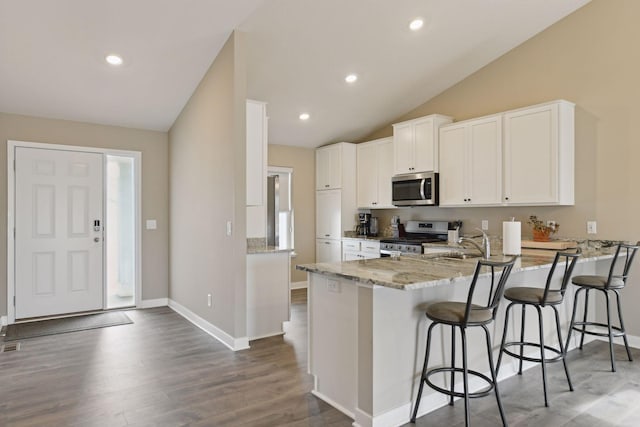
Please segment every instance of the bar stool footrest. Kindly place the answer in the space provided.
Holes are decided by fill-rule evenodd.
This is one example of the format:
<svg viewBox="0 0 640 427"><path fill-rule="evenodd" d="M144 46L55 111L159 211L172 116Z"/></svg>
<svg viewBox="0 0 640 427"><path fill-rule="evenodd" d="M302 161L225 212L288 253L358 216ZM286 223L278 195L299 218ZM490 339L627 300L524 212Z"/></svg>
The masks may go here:
<svg viewBox="0 0 640 427"><path fill-rule="evenodd" d="M448 373L455 372L463 375L463 369L456 367L443 367L429 370L423 379L429 387L439 392L447 395L462 398L466 395L462 392L451 391L451 389L446 389L439 386L430 381L429 376L439 373ZM477 392L471 392L467 395L471 398L475 398L487 396L494 390L495 386L491 378L477 371L468 369L467 371L468 375L477 377L487 382L488 388Z"/></svg>
<svg viewBox="0 0 640 427"><path fill-rule="evenodd" d="M578 322L576 321L571 329L577 332L596 336L607 337L609 336L608 332L598 332L591 330L583 330L578 326L583 326L600 327L608 330L608 325L603 323L595 322ZM627 334L621 327L611 325L612 337L621 337Z"/></svg>
<svg viewBox="0 0 640 427"><path fill-rule="evenodd" d="M540 349L541 345L539 343L531 342L523 342L516 341L505 343L502 351L512 357L521 360L529 361L530 362L541 363L543 359L532 357L526 356L522 356L507 349L507 347L514 346L522 347L526 346L533 347ZM556 348L549 346L545 345L544 348L548 350L557 354L557 356L550 358L545 358L544 361L546 363L550 363L560 361L564 358L562 351Z"/></svg>

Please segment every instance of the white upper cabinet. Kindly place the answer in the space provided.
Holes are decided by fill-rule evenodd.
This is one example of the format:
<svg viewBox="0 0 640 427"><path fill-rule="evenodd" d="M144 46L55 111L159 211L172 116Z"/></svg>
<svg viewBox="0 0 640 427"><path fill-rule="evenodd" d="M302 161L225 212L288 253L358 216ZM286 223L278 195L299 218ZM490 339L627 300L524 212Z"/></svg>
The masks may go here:
<svg viewBox="0 0 640 427"><path fill-rule="evenodd" d="M438 171L438 134L440 126L451 123L452 119L450 117L439 115L431 115L399 123L393 125L394 163L394 174L400 174L413 173L429 171Z"/></svg>
<svg viewBox="0 0 640 427"><path fill-rule="evenodd" d="M383 138L381 139L359 144L357 146L357 204L359 208L393 208L391 196L391 179L393 175L393 138Z"/></svg>
<svg viewBox="0 0 640 427"><path fill-rule="evenodd" d="M504 203L511 205L574 205L574 112L575 104L565 101L555 101L548 103L506 112L504 118Z"/></svg>
<svg viewBox="0 0 640 427"><path fill-rule="evenodd" d="M324 190L337 189L342 187L342 144L335 144L319 148L316 151L316 190Z"/></svg>
<svg viewBox="0 0 640 427"><path fill-rule="evenodd" d="M439 152L440 160L440 206L446 207L457 206L493 206L502 204L502 115L495 115L444 126L440 130Z"/></svg>
<svg viewBox="0 0 640 427"><path fill-rule="evenodd" d="M246 106L246 206L260 206L265 204L266 190L267 160L267 126L266 103L247 99Z"/></svg>

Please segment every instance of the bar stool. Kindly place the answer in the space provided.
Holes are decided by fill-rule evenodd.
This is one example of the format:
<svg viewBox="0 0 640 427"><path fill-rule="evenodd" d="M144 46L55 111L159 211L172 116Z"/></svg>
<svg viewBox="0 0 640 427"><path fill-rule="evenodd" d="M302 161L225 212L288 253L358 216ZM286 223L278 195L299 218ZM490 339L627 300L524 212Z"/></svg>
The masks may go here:
<svg viewBox="0 0 640 427"><path fill-rule="evenodd" d="M425 357L418 394L411 420L414 424L425 383L435 390L450 396L449 404L453 405L454 397L464 398L465 410L465 425L469 426L470 422L469 403L469 398L488 396L494 390L503 426L507 425L498 390L497 379L493 364L491 338L487 325L493 322L497 313L497 309L503 293L505 285L513 267L516 257L506 262L500 262L485 260L478 260L470 286L466 302L439 302L431 304L426 308L426 317L432 322L428 329ZM485 333L491 378L477 371L468 369L466 332L467 327L476 327L481 326ZM433 328L438 324L451 325L451 366L427 370ZM485 267L489 270L490 286L486 304L478 304L474 299L479 277ZM455 366L455 327L460 327L462 346L462 368ZM446 389L434 384L430 379L433 374L450 372L451 390ZM488 388L481 391L469 393L469 374L480 378L488 384ZM463 392L455 391L455 373L461 373L463 380Z"/></svg>
<svg viewBox="0 0 640 427"><path fill-rule="evenodd" d="M574 391L572 385L565 358L567 349L563 345L558 311L556 307L563 302L566 289L577 260L580 255L580 249L575 253L557 252L547 277L545 288L531 287L511 287L504 292L505 299L511 301L506 310L504 327L499 356L496 368L496 374L500 369L503 353L519 359L519 366L518 375L522 374L523 360L540 363L542 368L543 387L545 406L548 406L546 375L546 363L562 361L570 390ZM559 349L545 344L542 309L548 306L554 310ZM536 308L538 315L539 343L524 340L525 326L525 315L527 305ZM521 320L520 341L505 342L508 328L509 316L511 310L514 305L521 305ZM556 268L559 262L565 262L562 278L557 289L554 283ZM524 356L524 350L526 346L538 347L540 351L540 358ZM545 357L545 349L557 354L553 357ZM519 348L519 354L507 349L514 346Z"/></svg>
<svg viewBox="0 0 640 427"><path fill-rule="evenodd" d="M616 372L613 348L613 338L622 336L629 361L633 361L626 336L621 307L619 291L625 287L630 268L637 251L640 247L640 241L633 245L622 243L618 245L607 276L587 275L577 276L572 279L572 283L580 288L575 292L572 317L566 347L568 347L573 330L582 333L579 348L583 349L584 334L608 337L612 372ZM600 291L605 295L607 314L607 324L587 321L589 292L592 290ZM609 292L615 293L616 297L619 322L620 326L612 326ZM578 298L581 291L585 291L583 321L575 321ZM607 332L598 332L594 330L587 330L586 326L607 328ZM620 256L624 261L621 269L618 261ZM616 265L617 269L621 273L616 275Z"/></svg>

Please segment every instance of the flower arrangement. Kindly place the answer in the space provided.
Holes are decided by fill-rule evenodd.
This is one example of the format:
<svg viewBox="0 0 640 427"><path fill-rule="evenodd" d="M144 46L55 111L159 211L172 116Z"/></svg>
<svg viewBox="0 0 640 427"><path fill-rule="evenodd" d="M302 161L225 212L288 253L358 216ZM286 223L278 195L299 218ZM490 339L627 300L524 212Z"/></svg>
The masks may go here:
<svg viewBox="0 0 640 427"><path fill-rule="evenodd" d="M538 219L536 215L531 215L527 224L531 225L533 229L533 241L550 241L550 234L556 233L560 225L556 223L549 225L542 220Z"/></svg>

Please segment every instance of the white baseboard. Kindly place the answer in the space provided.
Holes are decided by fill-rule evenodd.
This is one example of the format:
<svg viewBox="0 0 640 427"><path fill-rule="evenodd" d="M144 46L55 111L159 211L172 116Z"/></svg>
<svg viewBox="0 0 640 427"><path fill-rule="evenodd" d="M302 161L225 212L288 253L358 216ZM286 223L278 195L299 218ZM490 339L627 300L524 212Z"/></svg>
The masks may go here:
<svg viewBox="0 0 640 427"><path fill-rule="evenodd" d="M629 346L633 348L640 349L640 337L627 334L627 338ZM614 344L624 345L623 337L614 337ZM593 336L593 338L601 341L608 342L608 337ZM588 335L584 337L586 342ZM578 332L578 336L580 335Z"/></svg>
<svg viewBox="0 0 640 427"><path fill-rule="evenodd" d="M378 416L373 417L357 408L356 409L355 420L353 424L354 427L379 427L400 426L405 424L409 421L410 413L412 406L411 402L386 412ZM445 395L440 394L435 396L435 397L444 402L439 406L444 406L448 401ZM433 396L429 396L430 399Z"/></svg>
<svg viewBox="0 0 640 427"><path fill-rule="evenodd" d="M8 317L6 316L0 316L0 326L6 326L8 323Z"/></svg>
<svg viewBox="0 0 640 427"><path fill-rule="evenodd" d="M145 309L150 308L169 306L169 299L167 298L156 298L158 299L154 299L142 300L139 308Z"/></svg>
<svg viewBox="0 0 640 427"><path fill-rule="evenodd" d="M301 281L297 282L291 282L290 285L290 289L304 289L308 288L308 282L306 281Z"/></svg>
<svg viewBox="0 0 640 427"><path fill-rule="evenodd" d="M409 422L414 402L412 401L374 417L357 408L353 425L359 427L401 426ZM429 393L424 395L421 401L417 416L418 418L447 405L449 397L439 393ZM516 375L518 371L518 360L505 355L502 363L498 379L499 382ZM469 389L471 392L478 391L486 387L486 382L472 376L469 379ZM539 363L523 361L523 371L524 371L539 365ZM525 356L537 358L540 354L534 349L525 353ZM574 335L569 347L569 350L575 349L578 342ZM633 340L636 344L640 344L640 338L628 336L630 347ZM319 393L311 392L316 396L335 406L335 405ZM585 344L594 340L594 338L589 336L585 336ZM346 414L349 415L348 411L337 408ZM490 376L490 372L484 372L485 375ZM498 357L494 354L494 363Z"/></svg>
<svg viewBox="0 0 640 427"><path fill-rule="evenodd" d="M269 333L257 336L249 337L249 341L257 340L261 339L266 338L277 336L281 336L285 334L285 332L271 332L273 333Z"/></svg>
<svg viewBox="0 0 640 427"><path fill-rule="evenodd" d="M216 339L229 348L234 351L244 350L249 348L249 341L248 337L235 338L199 316L182 305L171 299L168 299L168 306L190 322L204 331Z"/></svg>
<svg viewBox="0 0 640 427"><path fill-rule="evenodd" d="M354 419L354 413L348 410L341 405L326 396L319 392L315 390L312 390L311 393L315 396L329 404L352 419Z"/></svg>

